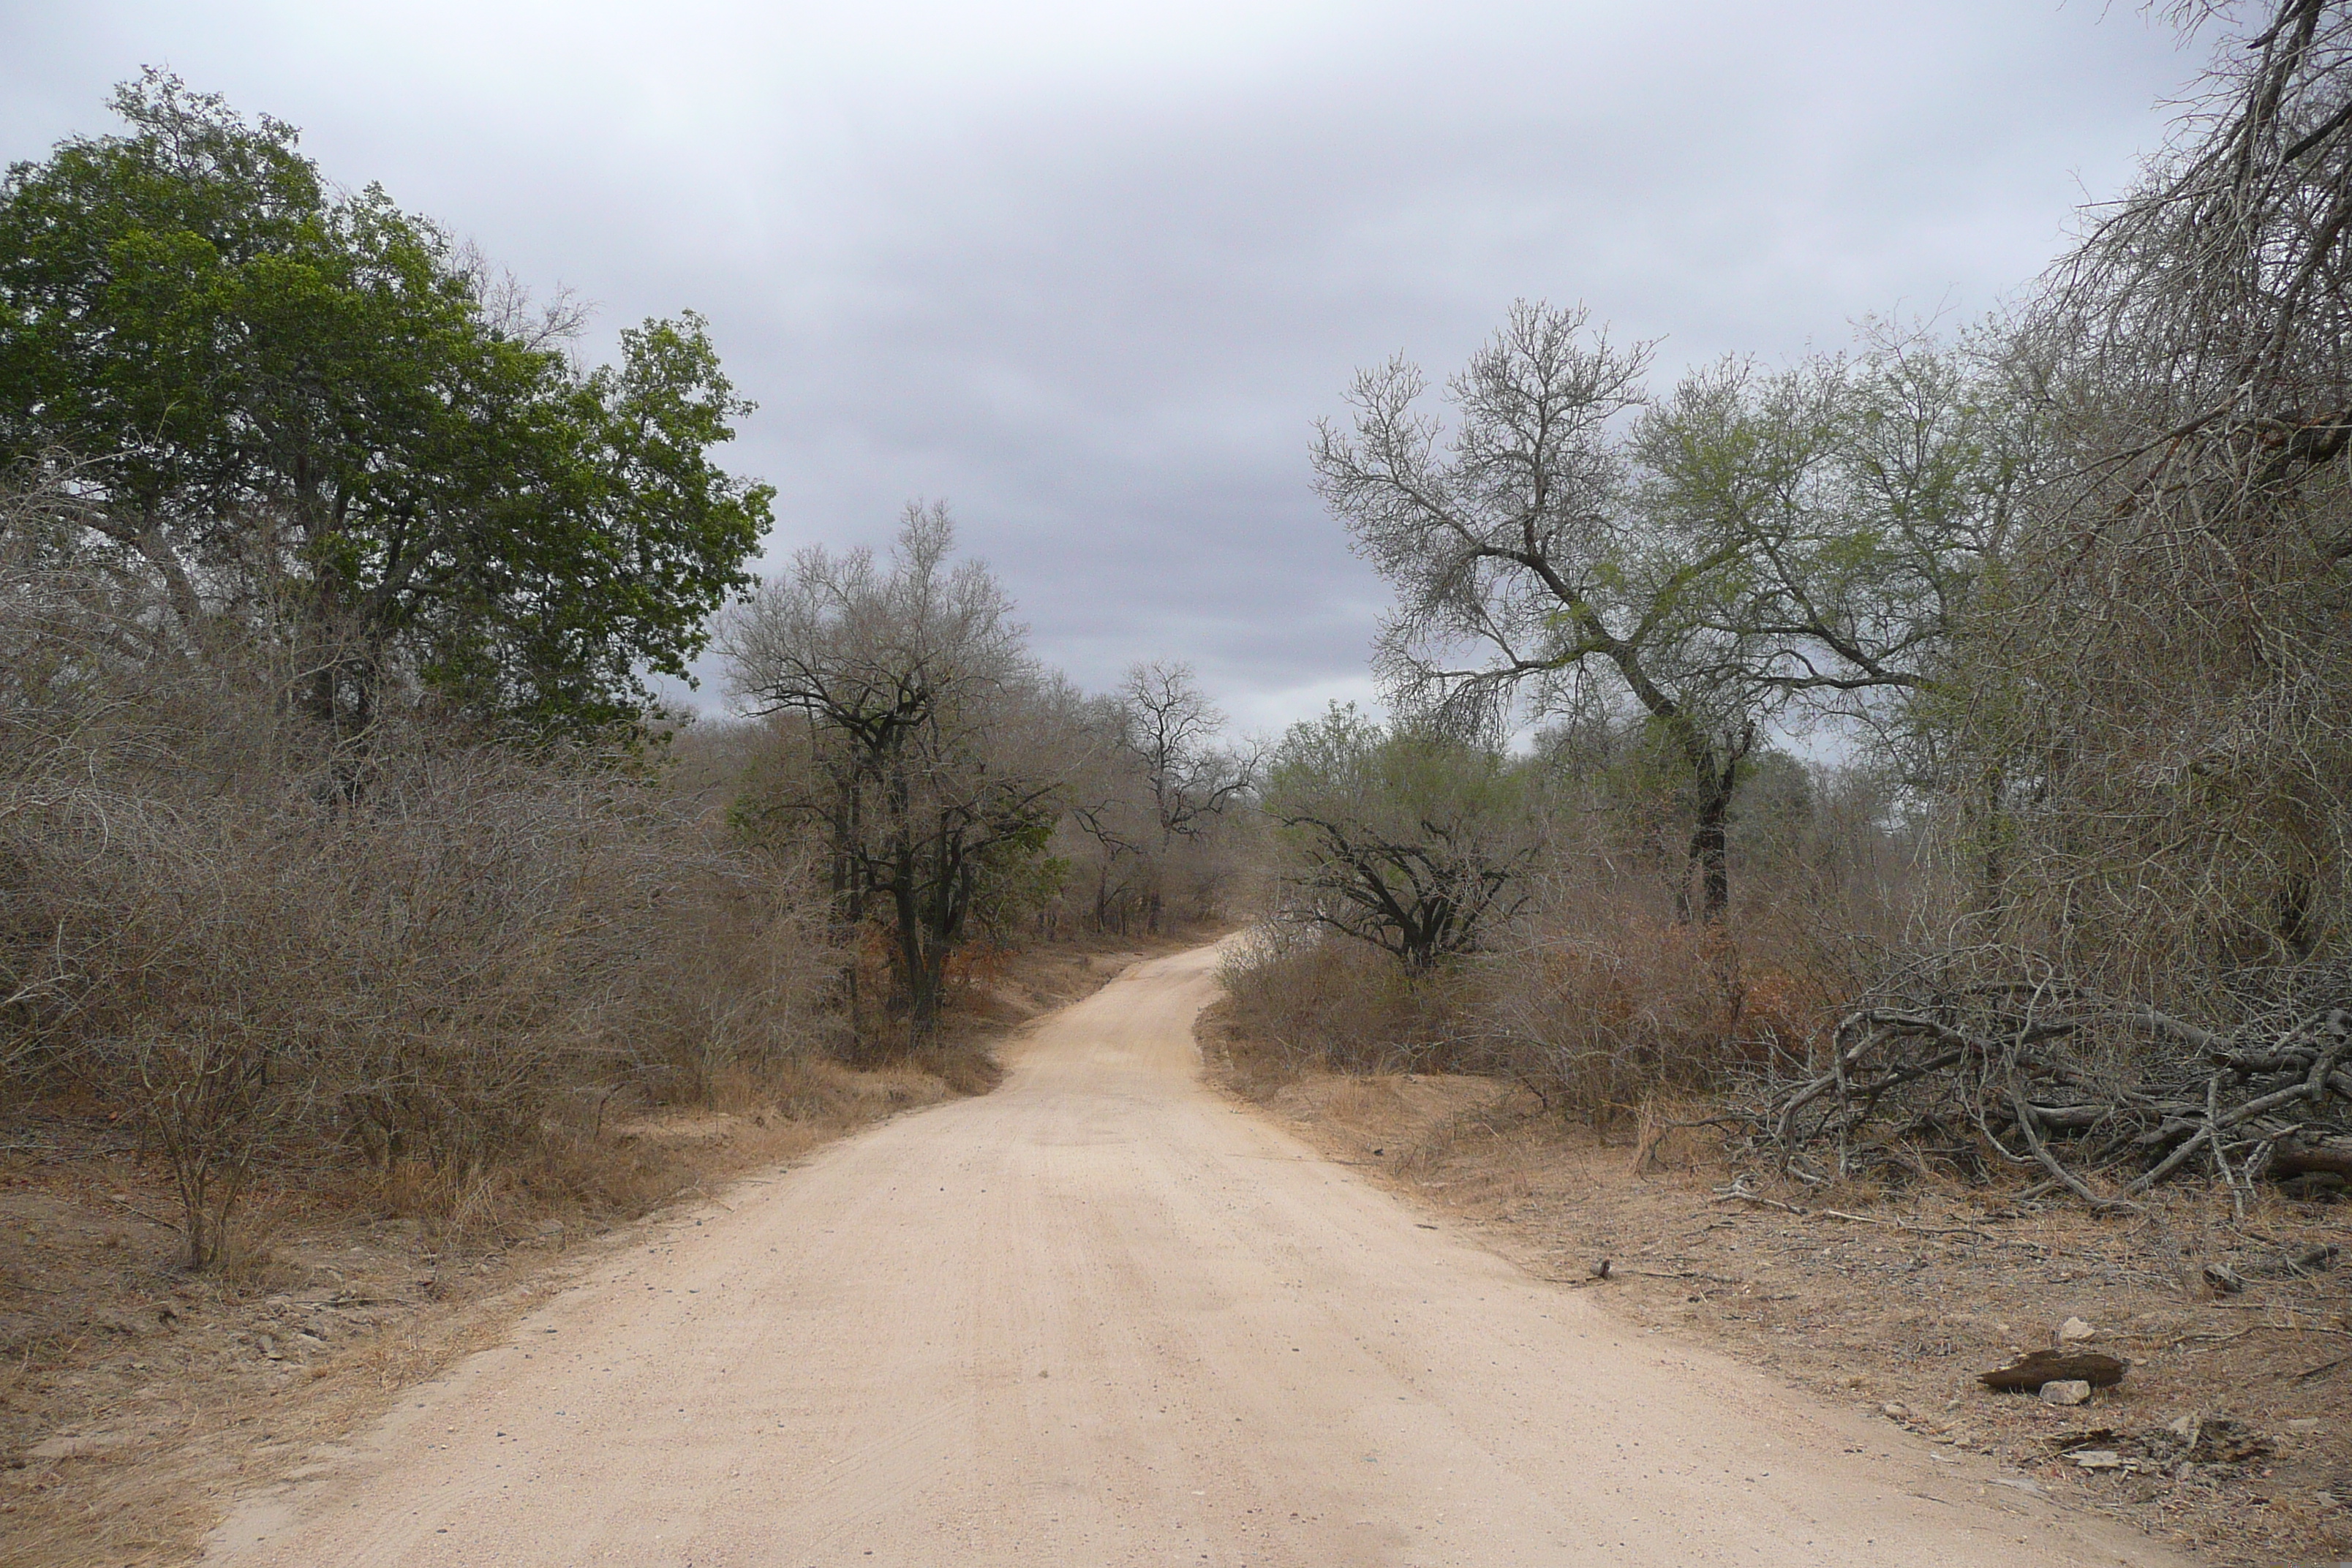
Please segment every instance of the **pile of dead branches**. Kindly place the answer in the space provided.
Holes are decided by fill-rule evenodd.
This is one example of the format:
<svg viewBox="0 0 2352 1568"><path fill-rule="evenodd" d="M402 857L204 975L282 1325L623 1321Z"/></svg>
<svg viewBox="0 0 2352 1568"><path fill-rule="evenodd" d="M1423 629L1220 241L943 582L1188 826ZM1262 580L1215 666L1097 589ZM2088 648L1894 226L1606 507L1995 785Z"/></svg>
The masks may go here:
<svg viewBox="0 0 2352 1568"><path fill-rule="evenodd" d="M2000 1164L2040 1169L2037 1193L2063 1188L2097 1205L2123 1205L2166 1178L2207 1173L2227 1184L2241 1209L2258 1182L2302 1179L2331 1185L2352 1177L2352 975L2304 973L2274 978L2268 999L2248 1005L2246 1022L2226 1033L2102 995L2010 952L1924 960L1879 987L1843 1018L1811 1062L1783 1062L1759 1079L1750 1108L1757 1143L1794 1176L1808 1182L1940 1165L1971 1170Z"/></svg>

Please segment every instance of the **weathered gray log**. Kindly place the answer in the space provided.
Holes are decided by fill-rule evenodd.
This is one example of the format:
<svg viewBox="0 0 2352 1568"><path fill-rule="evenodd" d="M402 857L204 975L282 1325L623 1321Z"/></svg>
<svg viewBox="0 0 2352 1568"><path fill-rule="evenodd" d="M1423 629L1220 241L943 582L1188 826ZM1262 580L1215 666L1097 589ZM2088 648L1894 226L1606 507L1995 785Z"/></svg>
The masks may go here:
<svg viewBox="0 0 2352 1568"><path fill-rule="evenodd" d="M2036 1391L2045 1383L2063 1381L2084 1381L2095 1388L2113 1387L2124 1378L2129 1364L2126 1360L2101 1352L2071 1349L2033 1351L2004 1365L1979 1374L1981 1382L1990 1389Z"/></svg>

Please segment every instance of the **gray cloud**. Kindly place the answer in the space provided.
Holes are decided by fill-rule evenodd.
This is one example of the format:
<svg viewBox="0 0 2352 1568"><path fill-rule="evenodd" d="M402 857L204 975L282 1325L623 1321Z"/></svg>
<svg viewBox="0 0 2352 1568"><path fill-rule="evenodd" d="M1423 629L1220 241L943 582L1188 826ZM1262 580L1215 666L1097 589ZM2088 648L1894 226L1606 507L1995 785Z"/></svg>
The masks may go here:
<svg viewBox="0 0 2352 1568"><path fill-rule="evenodd" d="M709 313L739 384L761 402L736 460L780 487L777 560L801 543L879 542L908 495L944 495L1024 604L1042 652L1097 689L1139 657L1190 658L1246 725L1269 725L1366 688L1362 656L1383 596L1308 490L1305 445L1358 367L1402 350L1441 374L1462 360L1517 296L1583 300L1624 336L1661 337L1660 375L1731 350L1777 356L1841 342L1864 312L1982 312L2049 260L2081 195L2111 191L2163 131L2158 104L2196 65L2141 17L2022 0L1910 5L1333 5L748 6L135 5L0 8L0 153L36 157L61 134L102 129L105 89L150 60L294 122L334 177L379 181L544 288L565 281L601 304L603 329L689 304Z"/></svg>

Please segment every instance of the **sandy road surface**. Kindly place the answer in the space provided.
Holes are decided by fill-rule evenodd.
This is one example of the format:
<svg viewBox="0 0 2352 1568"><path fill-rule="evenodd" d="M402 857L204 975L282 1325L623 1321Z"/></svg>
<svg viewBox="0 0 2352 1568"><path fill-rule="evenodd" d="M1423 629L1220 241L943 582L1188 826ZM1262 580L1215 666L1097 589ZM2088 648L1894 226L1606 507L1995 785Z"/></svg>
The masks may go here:
<svg viewBox="0 0 2352 1568"><path fill-rule="evenodd" d="M1393 1564L2085 1564L2173 1561L2136 1537L2072 1518L1864 1416L1820 1406L1759 1375L1623 1329L1576 1294L1525 1277L1198 1086L1189 1021L1213 986L1206 950L1148 963L1035 1030L996 1093L903 1118L646 1238L441 1382L419 1390L327 1472L246 1500L215 1536L206 1562L247 1565L626 1564L638 1568L807 1568L868 1565Z"/></svg>

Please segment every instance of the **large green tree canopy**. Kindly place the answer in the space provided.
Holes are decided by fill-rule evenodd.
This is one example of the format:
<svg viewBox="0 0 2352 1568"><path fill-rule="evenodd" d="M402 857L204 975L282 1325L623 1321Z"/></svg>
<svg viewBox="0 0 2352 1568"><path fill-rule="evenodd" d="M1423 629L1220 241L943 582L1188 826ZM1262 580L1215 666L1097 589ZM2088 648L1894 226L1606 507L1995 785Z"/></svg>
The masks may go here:
<svg viewBox="0 0 2352 1568"><path fill-rule="evenodd" d="M297 695L320 719L363 729L394 680L431 690L503 727L546 733L608 727L643 710L646 670L685 676L712 610L751 581L745 565L769 523L772 489L729 476L709 456L749 409L723 374L702 319L690 312L623 331L619 364L583 369L569 354L562 312L532 313L436 226L398 210L379 188L335 192L281 121L247 119L153 70L114 96L128 134L65 141L44 162L12 164L0 186L0 461L68 469L91 551L154 583L171 638L184 651L270 631L294 641Z"/></svg>

